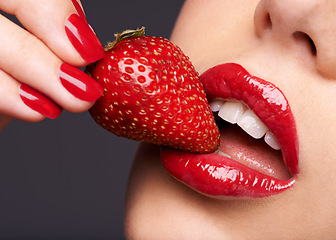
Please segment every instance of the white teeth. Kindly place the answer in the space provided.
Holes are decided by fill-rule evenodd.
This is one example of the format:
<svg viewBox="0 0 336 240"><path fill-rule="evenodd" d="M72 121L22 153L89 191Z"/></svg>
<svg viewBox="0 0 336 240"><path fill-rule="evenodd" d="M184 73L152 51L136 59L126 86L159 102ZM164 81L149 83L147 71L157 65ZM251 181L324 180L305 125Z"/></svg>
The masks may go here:
<svg viewBox="0 0 336 240"><path fill-rule="evenodd" d="M266 133L268 129L266 125L259 119L251 109L248 109L240 118L237 123L243 130L253 137L257 139L258 139L264 136Z"/></svg>
<svg viewBox="0 0 336 240"><path fill-rule="evenodd" d="M238 101L236 102L227 102L223 104L219 111L218 115L223 119L233 124L237 123L240 118L246 109L246 108L242 102L238 102Z"/></svg>
<svg viewBox="0 0 336 240"><path fill-rule="evenodd" d="M276 150L280 150L281 148L279 143L275 136L269 131L268 131L265 136L264 139L267 144L271 147Z"/></svg>
<svg viewBox="0 0 336 240"><path fill-rule="evenodd" d="M267 144L271 147L276 150L281 150L280 145L278 141L275 136L271 133L267 127L255 113L241 102L237 101L231 101L226 102L222 99L218 99L213 102L209 104L213 112L218 112L218 116L224 120L233 124L237 124L247 133L255 139L259 139L265 136L264 139ZM228 155L219 151L218 154L223 156L230 157Z"/></svg>
<svg viewBox="0 0 336 240"><path fill-rule="evenodd" d="M218 99L214 101L209 104L212 111L213 112L218 112L225 102L225 101L221 99Z"/></svg>

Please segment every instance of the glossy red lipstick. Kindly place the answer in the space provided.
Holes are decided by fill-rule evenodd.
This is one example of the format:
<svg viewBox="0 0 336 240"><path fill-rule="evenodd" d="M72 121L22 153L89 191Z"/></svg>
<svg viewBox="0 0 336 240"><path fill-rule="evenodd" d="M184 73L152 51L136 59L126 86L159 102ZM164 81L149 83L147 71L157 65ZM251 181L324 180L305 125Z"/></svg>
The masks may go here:
<svg viewBox="0 0 336 240"><path fill-rule="evenodd" d="M229 158L215 154L193 154L167 148L162 148L161 157L164 166L171 175L188 186L201 193L207 195L214 197L224 197L228 196L243 197L263 197L277 194L293 186L296 176L299 172L298 163L298 140L295 121L287 100L282 92L275 86L271 83L257 77L250 75L242 66L232 63L228 63L216 66L203 73L200 78L203 84L209 100L219 98L230 100L238 100L243 102L252 109L255 113L267 126L279 141L285 164L293 177L287 180L280 180L261 173Z"/></svg>

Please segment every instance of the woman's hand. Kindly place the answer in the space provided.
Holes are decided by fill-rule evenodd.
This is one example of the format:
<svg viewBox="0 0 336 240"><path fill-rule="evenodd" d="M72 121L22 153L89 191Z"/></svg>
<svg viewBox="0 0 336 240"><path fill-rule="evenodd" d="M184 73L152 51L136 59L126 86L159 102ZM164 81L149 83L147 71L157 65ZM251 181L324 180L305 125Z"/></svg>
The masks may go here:
<svg viewBox="0 0 336 240"><path fill-rule="evenodd" d="M46 117L54 119L59 116L63 108L71 112L83 112L90 108L103 92L102 88L91 78L76 68L96 61L104 56L104 49L87 22L79 2L75 0L13 0L9 1L0 0L0 9L5 12L16 16L25 29L18 26L0 14L0 122L6 122L10 117L32 122L40 121Z"/></svg>

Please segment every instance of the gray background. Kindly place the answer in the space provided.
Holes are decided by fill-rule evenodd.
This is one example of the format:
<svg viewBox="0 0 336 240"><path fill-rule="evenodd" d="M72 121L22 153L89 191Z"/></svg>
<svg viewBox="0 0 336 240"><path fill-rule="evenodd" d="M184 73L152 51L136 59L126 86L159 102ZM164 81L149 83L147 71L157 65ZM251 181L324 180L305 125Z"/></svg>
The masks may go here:
<svg viewBox="0 0 336 240"><path fill-rule="evenodd" d="M135 142L117 137L101 128L93 122L88 113L74 114L64 112L57 120L46 120L39 123L27 123L14 120L0 135L0 239L83 239L123 239L123 227L124 199L128 176L136 146ZM89 22L103 44L114 39L114 33L126 29L146 26L148 35L169 37L183 0L160 1L156 0L146 0L142 1L130 0L117 1L113 0L83 0L82 2Z"/></svg>

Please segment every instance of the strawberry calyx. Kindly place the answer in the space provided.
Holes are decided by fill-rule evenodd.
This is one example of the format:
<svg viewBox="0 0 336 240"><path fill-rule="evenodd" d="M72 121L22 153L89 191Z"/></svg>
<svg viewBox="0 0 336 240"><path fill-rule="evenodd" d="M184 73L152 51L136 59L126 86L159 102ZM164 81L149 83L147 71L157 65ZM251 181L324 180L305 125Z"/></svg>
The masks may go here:
<svg viewBox="0 0 336 240"><path fill-rule="evenodd" d="M121 33L115 34L115 38L116 38L113 42L109 42L105 47L105 50L106 52L110 50L115 47L118 43L126 39L136 37L141 37L145 35L145 27L142 27L135 30L126 30Z"/></svg>
<svg viewBox="0 0 336 240"><path fill-rule="evenodd" d="M138 37L141 37L145 35L145 27L142 27L135 30L126 30L121 33L119 33L115 34L115 40L112 42L107 43L107 44L104 48L105 52L107 52L112 49L120 42L126 39ZM91 72L97 62L93 63L92 63L87 66L86 67L84 71L87 75L88 74L91 78L92 76Z"/></svg>

